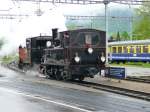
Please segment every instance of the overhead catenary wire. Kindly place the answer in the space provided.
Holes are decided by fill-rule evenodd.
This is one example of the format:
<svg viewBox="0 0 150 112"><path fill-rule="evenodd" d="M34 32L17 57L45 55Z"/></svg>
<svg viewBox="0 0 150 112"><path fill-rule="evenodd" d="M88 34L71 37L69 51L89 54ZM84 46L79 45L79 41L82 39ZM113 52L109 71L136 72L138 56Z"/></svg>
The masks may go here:
<svg viewBox="0 0 150 112"><path fill-rule="evenodd" d="M20 15L14 14L0 14L0 19L19 19L21 17L28 17L30 15L26 15L18 14Z"/></svg>
<svg viewBox="0 0 150 112"><path fill-rule="evenodd" d="M105 16L104 15L98 16L89 16L91 15L87 16L75 15L65 15L63 16L67 19L74 20L86 20L93 19L97 20L98 18L98 20L103 18L104 20L105 18ZM108 16L109 19L120 19L129 20L132 18L129 16ZM131 17L134 19L138 18L140 17Z"/></svg>
<svg viewBox="0 0 150 112"><path fill-rule="evenodd" d="M13 0L11 1L23 2L21 1L28 2L40 2L51 3L56 4L54 3L67 4L78 4L82 5L91 4L104 4L105 1L106 3L106 1L110 3L110 2L114 3L125 4L137 5L141 5L143 3L149 2L150 4L150 0Z"/></svg>

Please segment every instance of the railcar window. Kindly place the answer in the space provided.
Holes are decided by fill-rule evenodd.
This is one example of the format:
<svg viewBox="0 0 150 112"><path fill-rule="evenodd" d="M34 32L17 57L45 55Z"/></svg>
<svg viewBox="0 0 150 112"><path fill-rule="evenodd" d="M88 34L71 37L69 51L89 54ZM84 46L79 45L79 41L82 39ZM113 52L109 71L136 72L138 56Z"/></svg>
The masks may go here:
<svg viewBox="0 0 150 112"><path fill-rule="evenodd" d="M130 49L130 53L134 53L134 46L131 46Z"/></svg>
<svg viewBox="0 0 150 112"><path fill-rule="evenodd" d="M116 53L117 50L116 47L112 46L114 47L112 47L113 53Z"/></svg>
<svg viewBox="0 0 150 112"><path fill-rule="evenodd" d="M141 47L140 46L136 46L136 53L141 53Z"/></svg>
<svg viewBox="0 0 150 112"><path fill-rule="evenodd" d="M118 53L122 53L122 46L119 46L118 49Z"/></svg>
<svg viewBox="0 0 150 112"><path fill-rule="evenodd" d="M146 45L147 46L143 46L143 53L148 53L148 46Z"/></svg>
<svg viewBox="0 0 150 112"><path fill-rule="evenodd" d="M122 47L124 48L124 53L128 53L128 51L127 46Z"/></svg>

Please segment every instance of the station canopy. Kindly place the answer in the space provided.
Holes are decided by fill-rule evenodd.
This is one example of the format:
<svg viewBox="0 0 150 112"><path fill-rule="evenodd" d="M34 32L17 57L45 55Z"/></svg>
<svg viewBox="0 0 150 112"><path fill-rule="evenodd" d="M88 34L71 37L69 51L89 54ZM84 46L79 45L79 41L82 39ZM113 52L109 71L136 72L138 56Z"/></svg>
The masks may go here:
<svg viewBox="0 0 150 112"><path fill-rule="evenodd" d="M54 3L69 4L79 4L83 5L90 4L96 4L111 3L118 3L122 4L137 5L141 5L143 3L150 2L150 0L11 0L14 1L21 1L36 2L47 2Z"/></svg>

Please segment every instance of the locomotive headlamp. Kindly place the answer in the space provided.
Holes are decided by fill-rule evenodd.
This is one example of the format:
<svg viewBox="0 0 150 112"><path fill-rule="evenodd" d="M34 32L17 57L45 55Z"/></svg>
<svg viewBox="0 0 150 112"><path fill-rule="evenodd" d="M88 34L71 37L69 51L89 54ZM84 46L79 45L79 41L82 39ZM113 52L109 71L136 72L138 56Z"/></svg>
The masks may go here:
<svg viewBox="0 0 150 112"><path fill-rule="evenodd" d="M93 49L92 48L88 48L88 53L91 54L93 53Z"/></svg>
<svg viewBox="0 0 150 112"><path fill-rule="evenodd" d="M47 41L46 45L47 47L51 47L52 44L51 41Z"/></svg>
<svg viewBox="0 0 150 112"><path fill-rule="evenodd" d="M106 62L104 61L106 60L103 52L102 51L101 56L100 58L102 62Z"/></svg>
<svg viewBox="0 0 150 112"><path fill-rule="evenodd" d="M79 63L80 59L80 57L76 56L74 59L76 63Z"/></svg>
<svg viewBox="0 0 150 112"><path fill-rule="evenodd" d="M80 56L79 58L78 53L76 53L74 59L76 63L79 63L80 61Z"/></svg>
<svg viewBox="0 0 150 112"><path fill-rule="evenodd" d="M102 57L100 58L102 62L105 62L105 57L104 56L100 56Z"/></svg>

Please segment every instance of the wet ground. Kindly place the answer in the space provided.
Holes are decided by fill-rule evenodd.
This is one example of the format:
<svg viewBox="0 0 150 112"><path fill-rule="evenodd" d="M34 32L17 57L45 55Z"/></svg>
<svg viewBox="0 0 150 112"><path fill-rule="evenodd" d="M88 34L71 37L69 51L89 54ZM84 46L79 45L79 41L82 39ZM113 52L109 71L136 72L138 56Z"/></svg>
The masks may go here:
<svg viewBox="0 0 150 112"><path fill-rule="evenodd" d="M150 112L150 102L145 101L132 98L124 96L106 92L97 90L90 88L79 86L63 82L59 82L57 81L44 79L37 77L37 74L32 72L28 72L28 74L24 74L18 73L15 72L2 67L0 67L0 75L3 77L0 77L0 110L3 112L11 112L9 111L16 112Z"/></svg>

